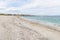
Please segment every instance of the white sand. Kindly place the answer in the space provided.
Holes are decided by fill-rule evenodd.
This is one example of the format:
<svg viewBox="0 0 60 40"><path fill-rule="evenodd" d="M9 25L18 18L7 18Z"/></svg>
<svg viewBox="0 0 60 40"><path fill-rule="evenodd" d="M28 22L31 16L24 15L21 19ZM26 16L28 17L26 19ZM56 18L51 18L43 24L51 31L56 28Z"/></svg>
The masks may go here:
<svg viewBox="0 0 60 40"><path fill-rule="evenodd" d="M22 25L19 19L18 21L18 18L15 16L0 16L0 40L48 40L48 39L44 37L39 33L38 32L27 27L24 27L23 23Z"/></svg>
<svg viewBox="0 0 60 40"><path fill-rule="evenodd" d="M35 23L31 22L21 18L14 16L0 16L0 40L60 40L60 32L47 27L46 26Z"/></svg>

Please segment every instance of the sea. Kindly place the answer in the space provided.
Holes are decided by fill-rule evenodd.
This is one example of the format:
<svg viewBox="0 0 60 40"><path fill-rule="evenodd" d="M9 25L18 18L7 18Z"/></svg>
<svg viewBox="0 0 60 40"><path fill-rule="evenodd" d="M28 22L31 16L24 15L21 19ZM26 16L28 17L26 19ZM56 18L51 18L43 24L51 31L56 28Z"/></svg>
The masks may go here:
<svg viewBox="0 0 60 40"><path fill-rule="evenodd" d="M60 16L22 16L25 18L30 19L36 21L40 21L47 22L51 23L60 24Z"/></svg>

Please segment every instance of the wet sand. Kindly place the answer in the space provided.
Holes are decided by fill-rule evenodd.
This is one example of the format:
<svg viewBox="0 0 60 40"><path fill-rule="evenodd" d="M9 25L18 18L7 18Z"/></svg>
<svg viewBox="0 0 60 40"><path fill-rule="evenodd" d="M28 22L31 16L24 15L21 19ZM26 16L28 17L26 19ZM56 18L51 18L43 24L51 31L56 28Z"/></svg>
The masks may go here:
<svg viewBox="0 0 60 40"><path fill-rule="evenodd" d="M31 22L19 17L15 16L0 16L0 40L60 40L60 32L45 26L40 24Z"/></svg>

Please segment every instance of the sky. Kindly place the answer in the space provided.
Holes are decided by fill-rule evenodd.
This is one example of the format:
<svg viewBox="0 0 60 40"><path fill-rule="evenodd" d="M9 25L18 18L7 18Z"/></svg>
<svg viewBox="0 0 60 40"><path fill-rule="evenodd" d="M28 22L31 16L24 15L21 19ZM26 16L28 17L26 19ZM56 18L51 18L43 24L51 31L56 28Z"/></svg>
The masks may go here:
<svg viewBox="0 0 60 40"><path fill-rule="evenodd" d="M0 0L0 13L4 13L17 14L26 14L39 15L60 15L60 0Z"/></svg>

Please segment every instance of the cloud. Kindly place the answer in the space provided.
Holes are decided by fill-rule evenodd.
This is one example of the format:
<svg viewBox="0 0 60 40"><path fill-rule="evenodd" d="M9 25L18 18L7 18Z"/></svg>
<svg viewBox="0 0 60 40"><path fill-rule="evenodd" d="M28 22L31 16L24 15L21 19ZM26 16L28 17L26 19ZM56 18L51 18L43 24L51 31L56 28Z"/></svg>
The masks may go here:
<svg viewBox="0 0 60 40"><path fill-rule="evenodd" d="M22 6L21 9L24 10L22 9L27 9L36 7L40 6L38 7L48 7L59 6L60 4L60 0L33 0L32 2Z"/></svg>
<svg viewBox="0 0 60 40"><path fill-rule="evenodd" d="M7 3L3 1L1 1L0 4L0 8L6 7Z"/></svg>
<svg viewBox="0 0 60 40"><path fill-rule="evenodd" d="M52 14L56 15L54 14L59 15L60 11L60 0L33 0L31 3L24 5L21 7L22 12L28 14L29 13L30 14L43 15L54 15Z"/></svg>
<svg viewBox="0 0 60 40"><path fill-rule="evenodd" d="M5 1L1 0L0 1L0 12L4 12L3 11L6 13L21 13L30 14L34 14L38 15L36 14L40 15L44 15L57 14L58 13L59 15L60 11L60 0L3 0Z"/></svg>

